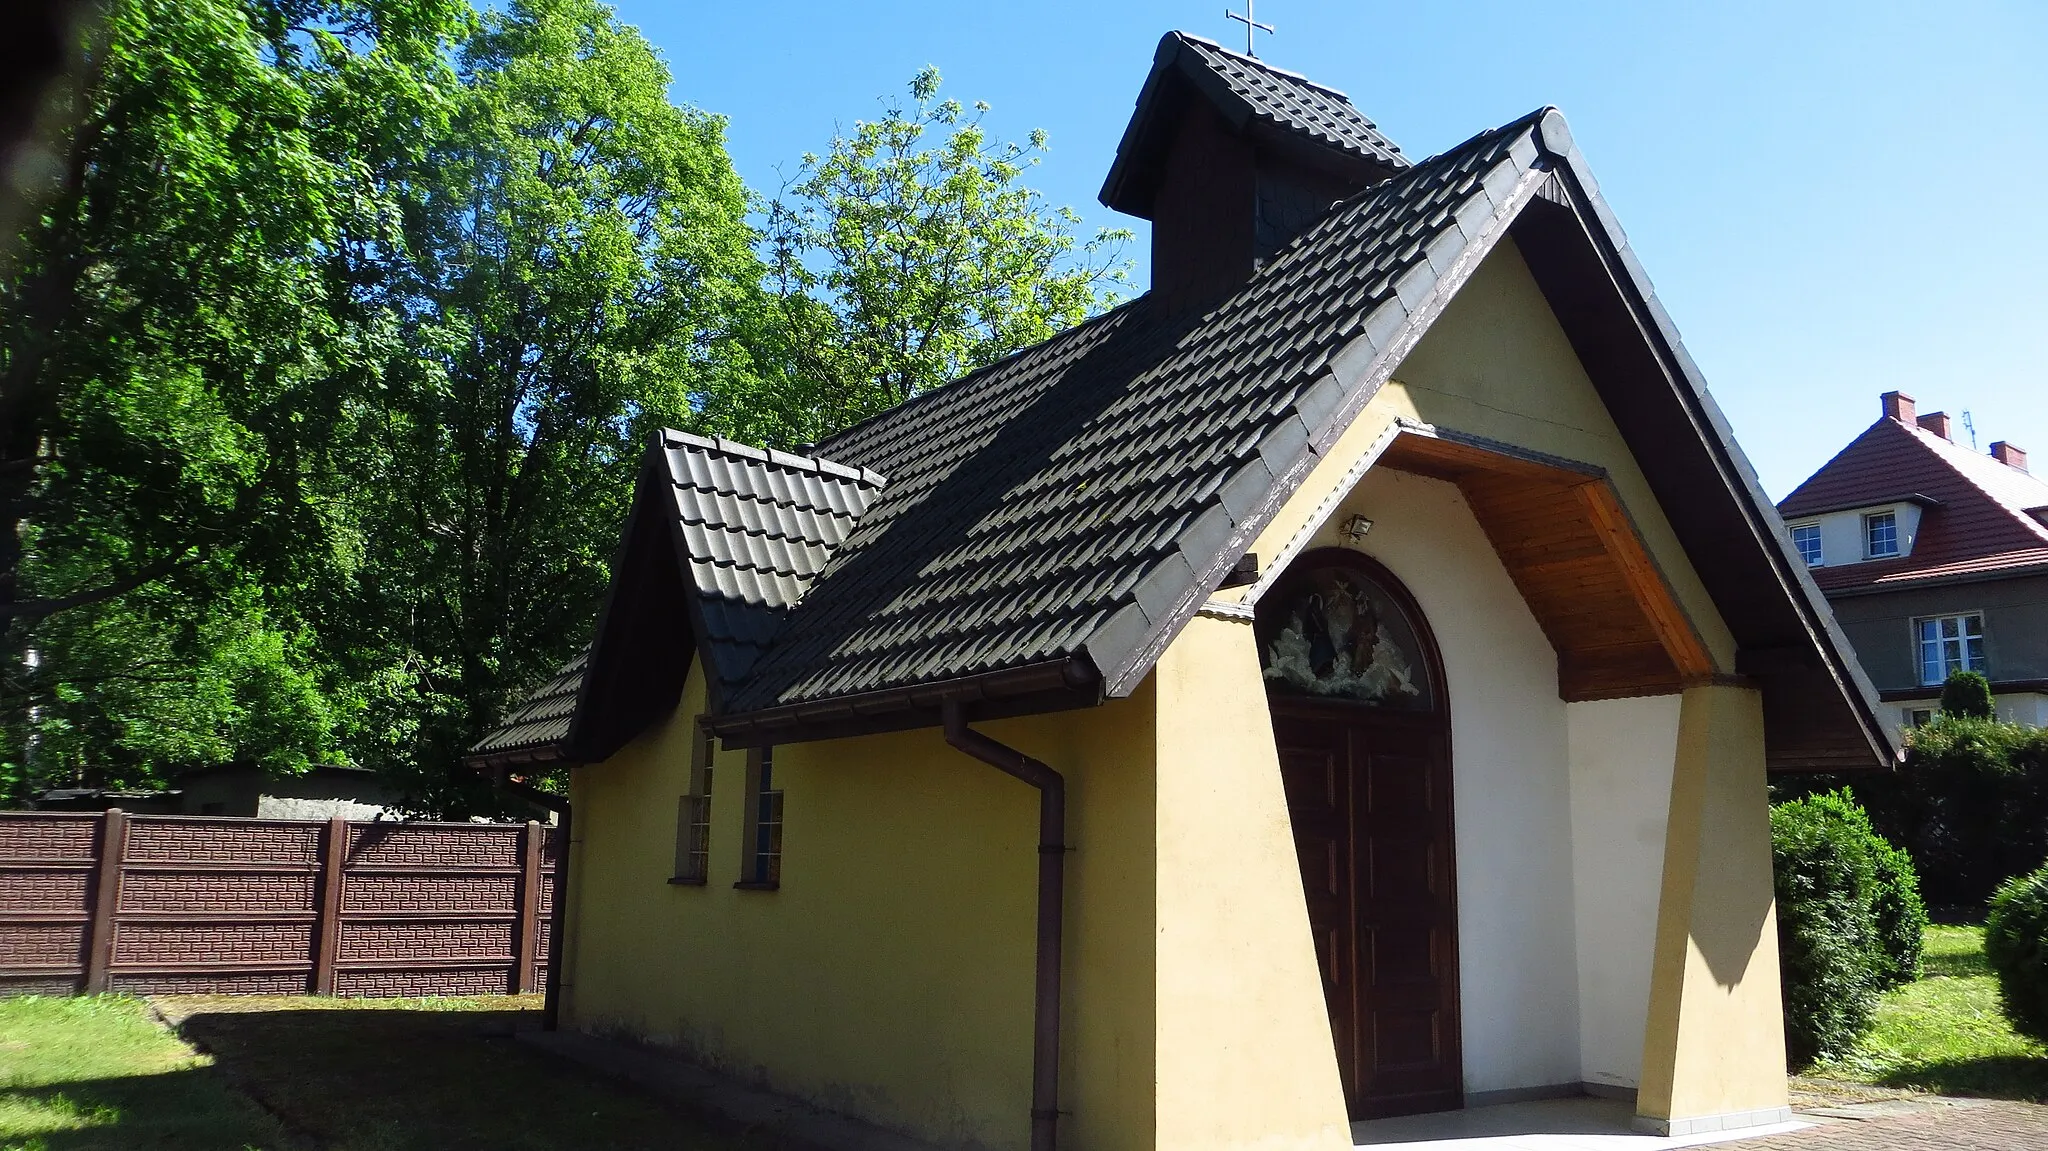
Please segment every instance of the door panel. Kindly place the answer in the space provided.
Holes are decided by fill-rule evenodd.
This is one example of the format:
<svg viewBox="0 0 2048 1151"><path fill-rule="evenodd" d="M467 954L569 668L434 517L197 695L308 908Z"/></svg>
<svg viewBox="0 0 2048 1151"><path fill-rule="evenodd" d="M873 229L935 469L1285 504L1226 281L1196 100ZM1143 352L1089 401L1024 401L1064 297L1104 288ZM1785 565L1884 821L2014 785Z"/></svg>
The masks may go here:
<svg viewBox="0 0 2048 1151"><path fill-rule="evenodd" d="M1282 706L1276 701L1274 726L1308 907L1350 1113L1355 1119L1455 1107L1463 1100L1458 1018L1453 836L1447 739L1440 718L1383 716L1355 707Z"/></svg>

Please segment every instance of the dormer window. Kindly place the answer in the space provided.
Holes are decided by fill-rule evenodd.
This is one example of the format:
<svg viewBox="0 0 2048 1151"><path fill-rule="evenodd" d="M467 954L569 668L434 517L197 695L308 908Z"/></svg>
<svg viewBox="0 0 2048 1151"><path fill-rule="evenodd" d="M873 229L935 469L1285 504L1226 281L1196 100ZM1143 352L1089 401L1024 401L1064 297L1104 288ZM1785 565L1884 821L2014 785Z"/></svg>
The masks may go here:
<svg viewBox="0 0 2048 1151"><path fill-rule="evenodd" d="M1863 516L1866 557L1872 559L1894 557L1899 554L1899 538L1896 512L1886 511Z"/></svg>
<svg viewBox="0 0 2048 1151"><path fill-rule="evenodd" d="M1798 524L1791 528L1791 537L1797 551L1805 565L1810 568L1822 566L1823 562L1820 524Z"/></svg>

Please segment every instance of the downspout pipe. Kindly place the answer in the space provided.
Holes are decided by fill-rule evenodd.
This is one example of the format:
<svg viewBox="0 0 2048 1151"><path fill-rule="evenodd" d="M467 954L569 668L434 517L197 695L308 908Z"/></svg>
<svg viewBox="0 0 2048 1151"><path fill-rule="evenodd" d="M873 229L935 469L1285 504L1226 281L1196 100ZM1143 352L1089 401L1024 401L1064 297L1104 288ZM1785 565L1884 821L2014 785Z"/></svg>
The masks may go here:
<svg viewBox="0 0 2048 1151"><path fill-rule="evenodd" d="M1048 765L968 727L960 702L949 698L942 703L943 731L949 745L1034 787L1040 794L1040 815L1034 1006L1031 1151L1057 1151L1064 864L1065 784L1063 776Z"/></svg>

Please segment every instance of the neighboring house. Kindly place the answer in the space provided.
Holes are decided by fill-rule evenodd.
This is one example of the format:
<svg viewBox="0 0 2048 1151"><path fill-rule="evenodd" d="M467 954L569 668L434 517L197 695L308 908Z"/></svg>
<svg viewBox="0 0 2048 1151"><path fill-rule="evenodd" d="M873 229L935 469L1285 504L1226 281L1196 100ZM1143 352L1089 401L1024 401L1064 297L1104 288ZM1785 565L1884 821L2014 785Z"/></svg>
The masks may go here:
<svg viewBox="0 0 2048 1151"><path fill-rule="evenodd" d="M1924 723L1937 708L1942 683L1956 670L1980 671L1991 680L2000 718L2048 727L2048 483L2029 473L2025 452L2005 442L1992 443L1989 456L1955 443L1947 414L1917 415L1913 397L1890 391L1882 396L1883 416L1779 504L1792 543L1824 593L1896 723Z"/></svg>
<svg viewBox="0 0 2048 1151"><path fill-rule="evenodd" d="M102 810L115 806L134 814L170 814L239 816L278 819L327 819L339 816L354 820L399 819L403 815L393 806L399 797L374 770L340 765L316 765L297 775L279 775L251 765L221 765L186 771L178 776L176 789L149 791L71 788L48 791L34 803L41 810Z"/></svg>
<svg viewBox="0 0 2048 1151"><path fill-rule="evenodd" d="M1353 1119L1586 1091L1628 1098L1654 1130L1713 1132L1788 1115L1764 772L1888 765L1896 739L1554 110L1542 109L1430 159L1411 162L1340 93L1190 36L1163 39L1102 195L1109 206L1153 221L1152 291L1135 301L794 455L670 432L647 451L594 644L473 750L488 771L572 764L573 842L557 1001L565 1027L668 1044L708 1066L933 1144L995 1148L1349 1148Z"/></svg>

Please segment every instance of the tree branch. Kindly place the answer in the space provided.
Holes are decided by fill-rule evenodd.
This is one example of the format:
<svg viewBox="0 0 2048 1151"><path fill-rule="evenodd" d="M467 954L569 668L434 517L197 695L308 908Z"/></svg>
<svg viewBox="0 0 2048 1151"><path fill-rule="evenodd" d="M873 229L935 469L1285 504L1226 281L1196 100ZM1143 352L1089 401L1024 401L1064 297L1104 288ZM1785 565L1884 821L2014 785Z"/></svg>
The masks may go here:
<svg viewBox="0 0 2048 1151"><path fill-rule="evenodd" d="M188 548L99 587L67 596L0 603L0 619L40 619L65 611L110 600L126 594L165 576L187 561L192 549Z"/></svg>

